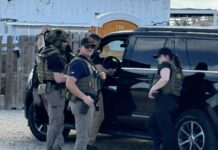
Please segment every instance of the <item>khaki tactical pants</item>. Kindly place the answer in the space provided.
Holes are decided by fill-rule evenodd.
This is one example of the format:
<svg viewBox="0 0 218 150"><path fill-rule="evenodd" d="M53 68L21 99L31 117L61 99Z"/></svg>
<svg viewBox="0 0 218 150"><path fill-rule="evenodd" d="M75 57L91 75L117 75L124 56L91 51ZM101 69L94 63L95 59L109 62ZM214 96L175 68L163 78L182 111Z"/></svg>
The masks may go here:
<svg viewBox="0 0 218 150"><path fill-rule="evenodd" d="M97 112L94 108L94 112L92 124L89 132L89 145L93 145L94 144L100 128L102 123L104 119L104 111L103 98L101 94L100 94L98 103L100 110L98 111Z"/></svg>
<svg viewBox="0 0 218 150"><path fill-rule="evenodd" d="M74 148L74 150L86 150L89 140L89 132L91 127L92 119L93 121L93 116L94 106L90 107L87 113L87 114L84 115L80 113L80 108L82 104L82 102L80 101L75 102L77 103L69 102L69 103L71 110L75 118L76 136L76 142Z"/></svg>
<svg viewBox="0 0 218 150"><path fill-rule="evenodd" d="M46 143L47 150L61 150L63 146L64 142L63 132L64 126L64 113L65 101L64 97L61 96L61 92L62 91L58 90L51 89L43 98L44 102L49 118L49 123L47 132Z"/></svg>

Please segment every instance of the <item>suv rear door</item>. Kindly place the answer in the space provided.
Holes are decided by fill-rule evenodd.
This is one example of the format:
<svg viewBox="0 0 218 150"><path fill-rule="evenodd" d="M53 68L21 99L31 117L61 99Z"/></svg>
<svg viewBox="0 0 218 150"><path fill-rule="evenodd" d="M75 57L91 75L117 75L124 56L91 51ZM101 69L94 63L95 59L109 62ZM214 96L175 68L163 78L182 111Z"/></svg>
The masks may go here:
<svg viewBox="0 0 218 150"><path fill-rule="evenodd" d="M218 40L217 36L213 35L199 34L192 34L194 35L189 35L176 38L179 40L183 40L186 45L188 54L188 59L190 66L188 69L186 66L183 66L184 70L184 74L189 77L185 77L183 85L184 83L183 90L185 86L186 87L190 87L187 85L192 84L192 90L189 92L193 95L186 98L189 105L195 105L192 107L196 107L197 105L206 106L205 104L206 100L214 94L215 90L217 90L218 76L217 78L218 72L217 73L218 67L218 58L217 60L218 52L217 50L218 46ZM200 76L201 74L203 78L202 83L198 81L197 83L193 82L192 82L186 79L194 76L195 78ZM203 87L204 91L203 93L203 91L198 94L201 90ZM189 98L190 100L188 101Z"/></svg>
<svg viewBox="0 0 218 150"><path fill-rule="evenodd" d="M118 83L118 88L123 89L125 94L122 96L127 98L125 100L130 102L128 103L134 107L130 107L128 119L128 125L133 124L131 125L137 128L144 128L146 121L149 117L153 110L154 106L154 100L150 100L148 97L148 93L153 82L154 77L157 69L157 60L153 59L153 55L157 52L157 50L163 47L168 47L174 51L174 35L163 35L157 34L159 35L136 35L131 38L127 54L127 59L126 66L122 68L122 72L120 75Z"/></svg>
<svg viewBox="0 0 218 150"><path fill-rule="evenodd" d="M133 72L136 76L135 80L137 81L136 84L132 85L130 89L135 103L136 103L137 107L136 111L134 113L137 115L149 115L152 113L154 105L154 101L149 99L148 97L148 93L150 89L154 79L157 68L158 63L157 62L153 57L153 56L157 51L159 49L163 47L167 47L173 50L174 50L174 36L158 36L153 35L149 36L136 36L135 39L135 44L131 57L131 61L132 61L129 66L129 68L135 69L136 72ZM142 77L137 77L137 76L141 76Z"/></svg>

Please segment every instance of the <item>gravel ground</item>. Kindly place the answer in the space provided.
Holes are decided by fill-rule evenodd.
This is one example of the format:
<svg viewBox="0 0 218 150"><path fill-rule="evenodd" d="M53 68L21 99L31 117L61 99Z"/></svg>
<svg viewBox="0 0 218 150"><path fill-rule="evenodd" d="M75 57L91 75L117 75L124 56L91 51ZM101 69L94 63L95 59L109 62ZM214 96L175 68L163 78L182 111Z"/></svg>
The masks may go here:
<svg viewBox="0 0 218 150"><path fill-rule="evenodd" d="M45 149L45 142L41 142L36 139L32 134L29 129L27 125L27 121L24 116L24 111L22 110L0 110L0 150L40 150ZM99 149L102 150L150 150L150 142L144 141L146 140L141 140L129 138L123 138L113 137L105 135L101 135L98 137L97 144ZM75 135L73 131L72 130L64 146L64 150L72 150L75 140Z"/></svg>

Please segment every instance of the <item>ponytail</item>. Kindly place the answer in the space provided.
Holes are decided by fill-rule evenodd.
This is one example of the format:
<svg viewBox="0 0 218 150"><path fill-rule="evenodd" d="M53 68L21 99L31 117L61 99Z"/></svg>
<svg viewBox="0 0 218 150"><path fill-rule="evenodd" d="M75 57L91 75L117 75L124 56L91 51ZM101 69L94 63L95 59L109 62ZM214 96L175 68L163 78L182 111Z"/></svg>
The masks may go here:
<svg viewBox="0 0 218 150"><path fill-rule="evenodd" d="M182 70L181 64L179 59L177 55L174 54L172 58L172 60L178 69Z"/></svg>

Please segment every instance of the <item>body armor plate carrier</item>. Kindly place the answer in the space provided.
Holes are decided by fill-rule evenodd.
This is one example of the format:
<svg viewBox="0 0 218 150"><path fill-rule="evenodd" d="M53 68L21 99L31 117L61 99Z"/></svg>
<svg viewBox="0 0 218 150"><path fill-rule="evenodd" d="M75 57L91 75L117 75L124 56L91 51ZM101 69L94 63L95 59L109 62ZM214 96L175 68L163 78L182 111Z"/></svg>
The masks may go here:
<svg viewBox="0 0 218 150"><path fill-rule="evenodd" d="M86 60L86 59L79 56L77 57L76 57L70 62L72 63L76 61L83 61L87 66L89 70L89 76L81 78L77 80L76 84L80 90L84 93L93 95L98 96L98 94L101 89L101 81L97 70L94 65L93 63L88 60ZM73 101L77 98L70 93L70 99Z"/></svg>
<svg viewBox="0 0 218 150"><path fill-rule="evenodd" d="M51 55L60 54L60 52L56 49L48 47L46 48L45 48L38 54L37 59L37 73L39 81L41 84L45 82L46 81L54 81L54 77L53 72L48 69L47 62L47 58L53 56Z"/></svg>
<svg viewBox="0 0 218 150"><path fill-rule="evenodd" d="M160 90L164 93L162 94L168 94L178 96L180 96L180 92L182 87L183 75L181 69L178 69L173 63L169 62L171 70L171 74L169 82ZM160 79L160 75L157 75L156 79L154 83L154 84Z"/></svg>

